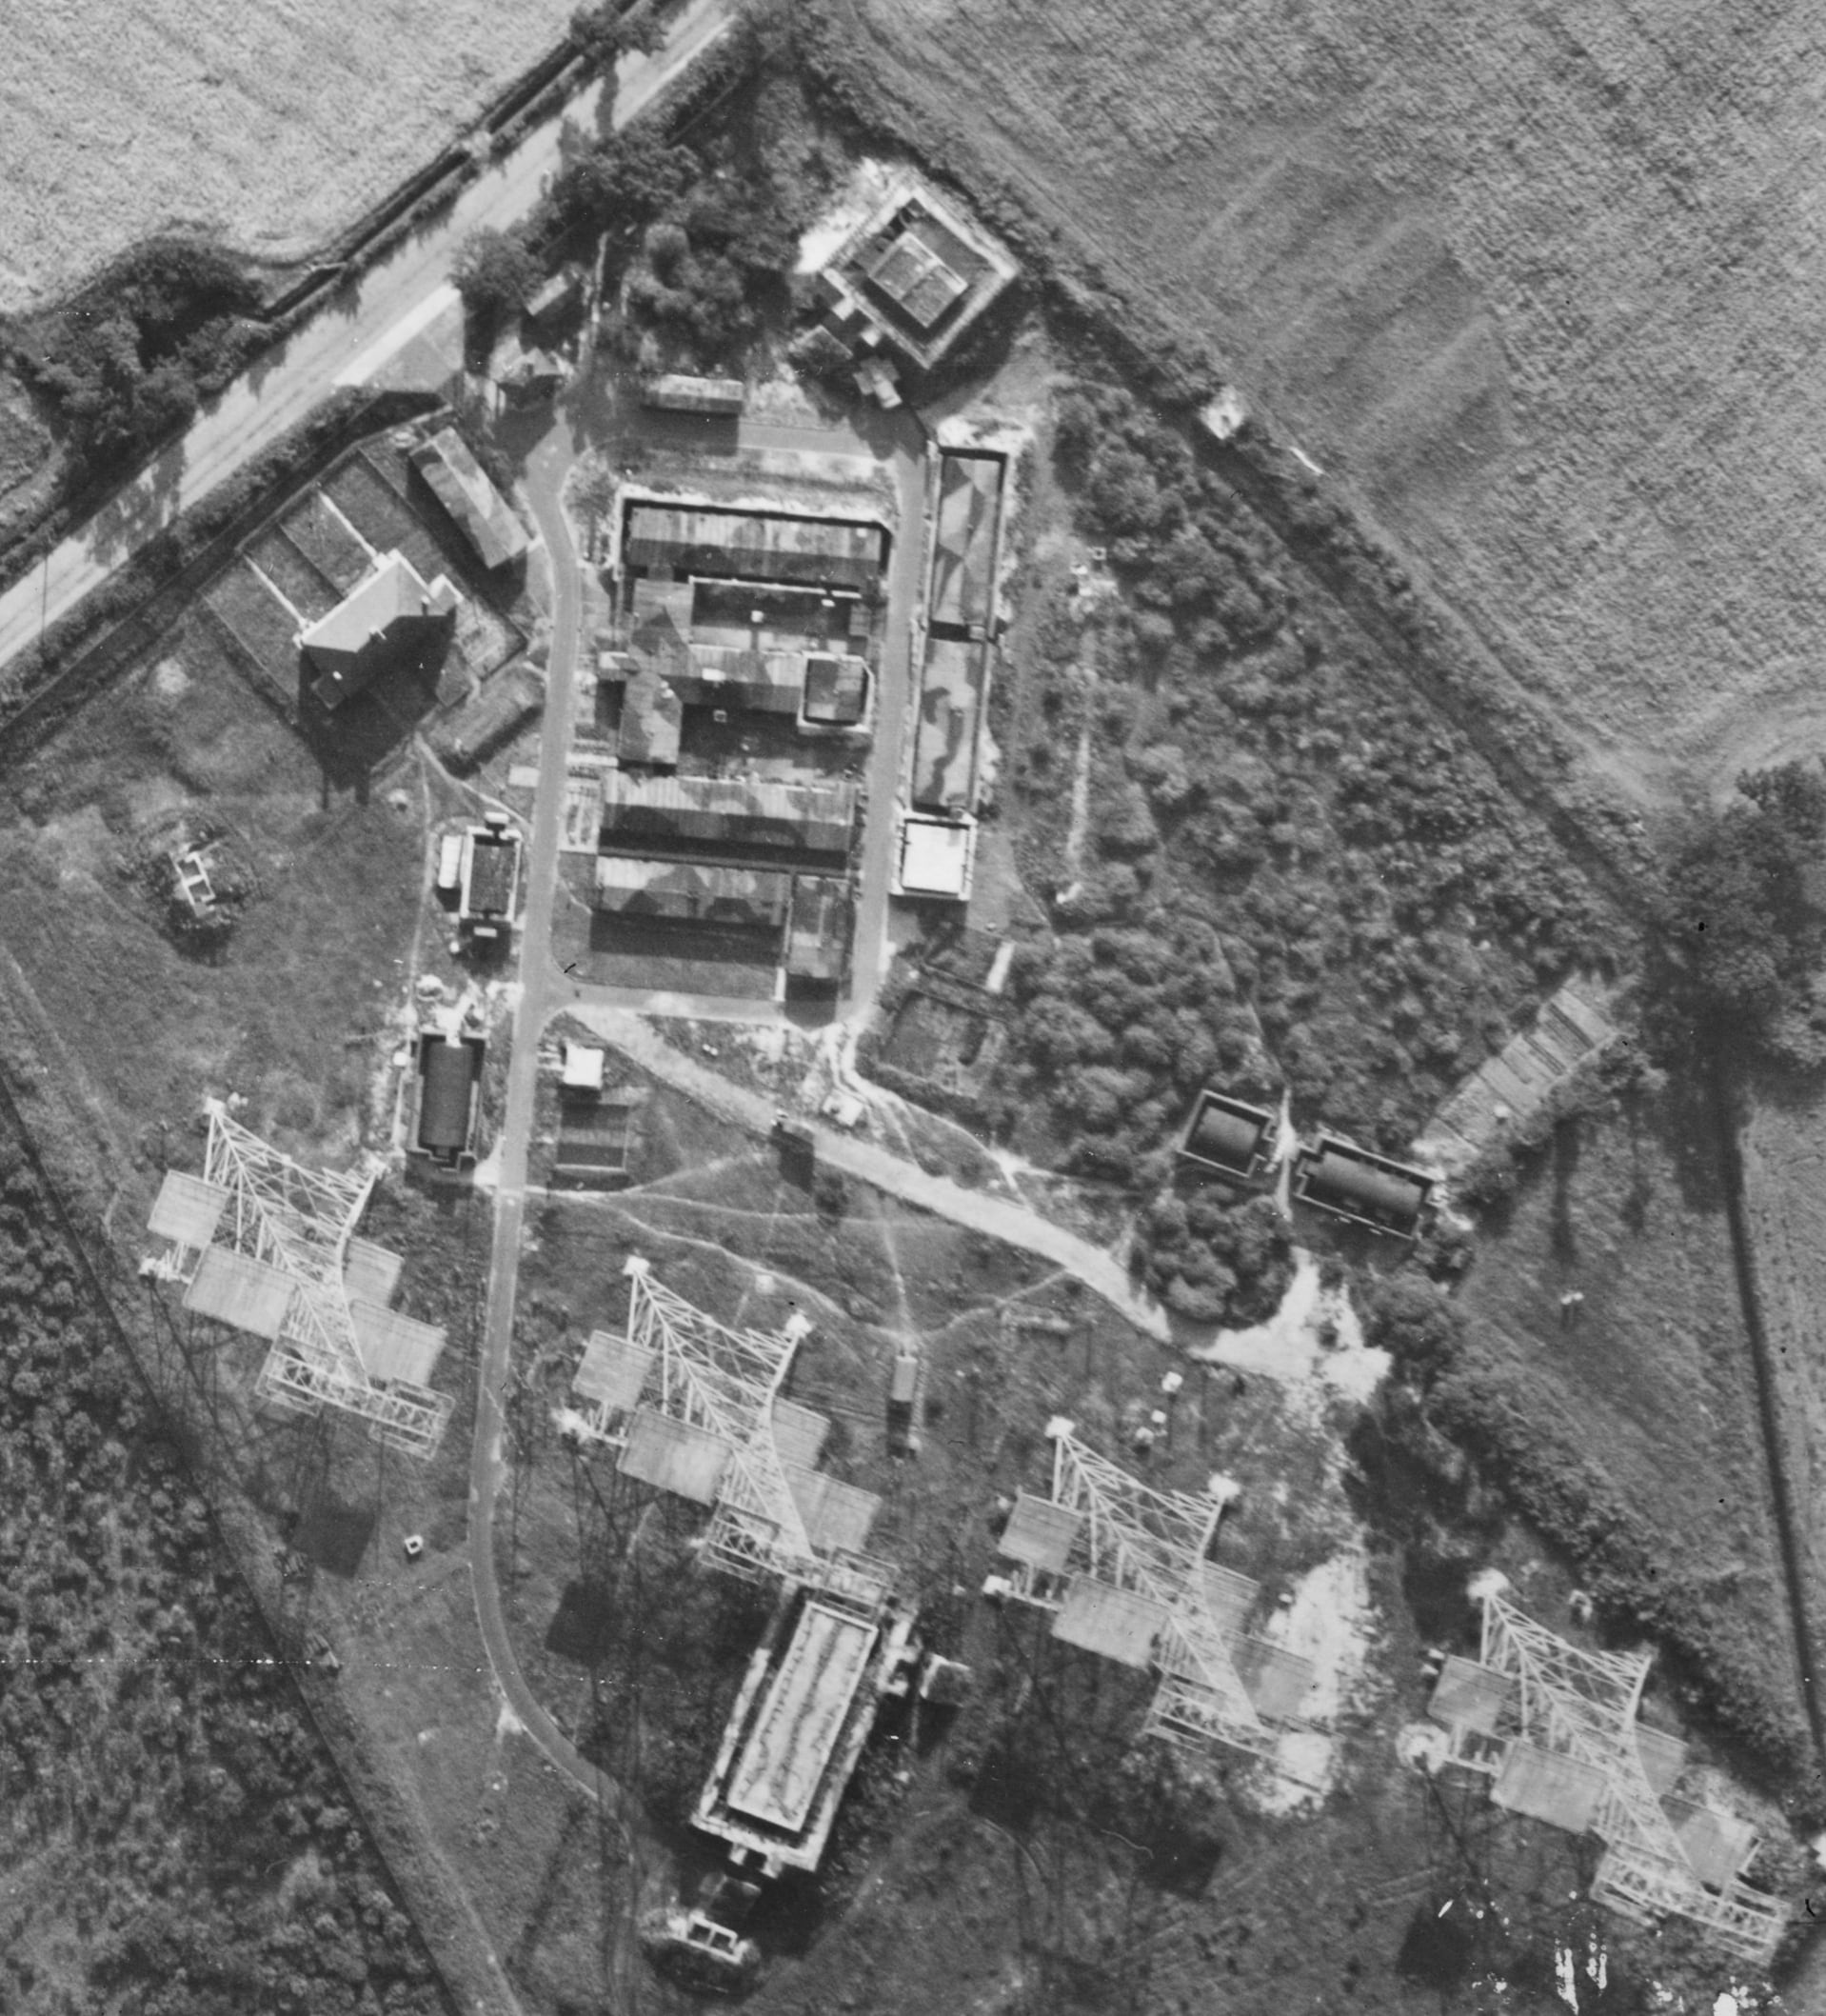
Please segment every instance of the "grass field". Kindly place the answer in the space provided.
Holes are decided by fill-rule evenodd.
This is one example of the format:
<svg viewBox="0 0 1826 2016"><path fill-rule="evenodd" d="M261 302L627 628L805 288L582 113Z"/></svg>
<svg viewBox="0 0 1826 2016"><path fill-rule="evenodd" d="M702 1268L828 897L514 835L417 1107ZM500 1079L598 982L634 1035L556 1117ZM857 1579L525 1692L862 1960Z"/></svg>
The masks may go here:
<svg viewBox="0 0 1826 2016"><path fill-rule="evenodd" d="M1551 700L1594 764L1646 790L1683 762L1716 781L1769 751L1826 747L1826 720L1813 669L1813 615L1826 579L1819 437L1794 418L1817 405L1826 365L1811 335L1826 256L1811 207L1826 144L1811 95L1812 22L1783 7L1642 11L1553 4L1503 16L1336 0L1290 10L1265 0L1148 1L861 0L859 17L942 157L951 130L1044 217L1080 235L1111 276L1211 344L1318 462L1354 486L1518 675Z"/></svg>
<svg viewBox="0 0 1826 2016"><path fill-rule="evenodd" d="M251 17L229 0L138 0L126 10L100 0L25 0L8 12L9 64L0 138L0 175L10 194L0 227L0 309L21 309L53 297L135 240L174 225L217 230L234 247L261 258L290 261L317 247L437 150L497 90L556 43L571 12L565 0L536 0L510 10L468 0L453 8L414 0L379 13L333 0Z"/></svg>
<svg viewBox="0 0 1826 2016"><path fill-rule="evenodd" d="M1584 1121L1560 1131L1513 1200L1479 1227L1477 1259L1459 1298L1477 1334L1520 1382L1534 1426L1601 1473L1655 1535L1657 1566L1692 1577L1724 1639L1745 1653L1771 1699L1798 1713L1796 1663L1754 1383L1715 1143L1706 1135L1705 1115L1669 1095L1642 1101L1610 1121ZM1585 1296L1569 1326L1559 1306L1566 1291Z"/></svg>

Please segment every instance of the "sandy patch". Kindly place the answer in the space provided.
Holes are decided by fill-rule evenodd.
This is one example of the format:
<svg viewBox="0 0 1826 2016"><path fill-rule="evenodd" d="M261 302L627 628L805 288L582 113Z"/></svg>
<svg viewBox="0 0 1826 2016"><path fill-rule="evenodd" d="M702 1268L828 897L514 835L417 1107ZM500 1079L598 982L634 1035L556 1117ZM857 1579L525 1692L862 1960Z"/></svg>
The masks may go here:
<svg viewBox="0 0 1826 2016"><path fill-rule="evenodd" d="M1276 1612L1262 1630L1263 1638L1313 1662L1314 1681L1303 1706L1307 1726L1280 1735L1275 1746L1276 1779L1260 1799L1269 1811L1283 1812L1319 1803L1332 1787L1337 1772L1336 1721L1350 1707L1363 1679L1376 1627L1365 1556L1355 1545L1308 1572L1293 1588L1291 1603Z"/></svg>
<svg viewBox="0 0 1826 2016"><path fill-rule="evenodd" d="M154 692L162 698L175 698L187 691L191 684L189 676L176 659L169 657L160 661L153 673L152 684Z"/></svg>

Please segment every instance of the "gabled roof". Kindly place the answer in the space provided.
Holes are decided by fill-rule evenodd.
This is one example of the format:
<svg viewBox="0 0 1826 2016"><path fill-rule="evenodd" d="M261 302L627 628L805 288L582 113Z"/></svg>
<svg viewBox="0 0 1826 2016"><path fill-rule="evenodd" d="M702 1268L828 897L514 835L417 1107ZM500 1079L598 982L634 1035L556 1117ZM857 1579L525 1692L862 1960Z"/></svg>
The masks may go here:
<svg viewBox="0 0 1826 2016"><path fill-rule="evenodd" d="M404 619L445 618L455 610L462 599L445 575L427 584L405 555L396 549L381 557L340 605L299 634L300 648L332 672L346 661L352 661Z"/></svg>
<svg viewBox="0 0 1826 2016"><path fill-rule="evenodd" d="M525 553L528 543L526 531L455 429L446 426L411 453L410 459L447 513L466 536L486 568L496 569Z"/></svg>

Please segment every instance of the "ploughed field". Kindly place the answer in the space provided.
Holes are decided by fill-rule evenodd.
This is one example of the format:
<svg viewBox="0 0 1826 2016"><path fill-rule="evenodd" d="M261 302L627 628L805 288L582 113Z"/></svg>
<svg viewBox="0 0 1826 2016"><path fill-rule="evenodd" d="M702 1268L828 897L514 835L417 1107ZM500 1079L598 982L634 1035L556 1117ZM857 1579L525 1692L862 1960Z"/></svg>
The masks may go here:
<svg viewBox="0 0 1826 2016"><path fill-rule="evenodd" d="M1642 792L1688 760L1722 780L1751 761L1826 745L1813 672L1816 611L1826 575L1816 411L1826 369L1814 330L1825 252L1813 212L1826 139L1812 99L1826 16L1796 6L1468 10L1425 5L1183 0L861 0L857 10L935 156L1008 179L1022 202L1089 246L1111 277L1214 344L1240 383L1318 462L1351 484L1517 673L1553 701L1594 762Z"/></svg>
<svg viewBox="0 0 1826 2016"><path fill-rule="evenodd" d="M568 0L526 0L508 9L482 0L405 0L385 9L318 0L275 10L212 0L18 0L7 10L7 61L0 88L0 180L9 195L0 216L0 310L21 310L67 291L90 269L142 237L170 228L217 230L236 250L283 262L306 254L441 149L490 96L556 42L571 13Z"/></svg>

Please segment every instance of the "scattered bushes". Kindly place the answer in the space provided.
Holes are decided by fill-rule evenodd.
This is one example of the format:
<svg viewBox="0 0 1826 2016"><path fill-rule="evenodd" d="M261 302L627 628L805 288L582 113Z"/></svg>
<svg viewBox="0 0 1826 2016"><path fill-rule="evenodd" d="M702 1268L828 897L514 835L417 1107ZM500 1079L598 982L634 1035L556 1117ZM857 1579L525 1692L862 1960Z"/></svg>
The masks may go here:
<svg viewBox="0 0 1826 2016"><path fill-rule="evenodd" d="M1059 918L1064 932L1050 974L1029 989L1011 1045L1015 1093L1048 1100L1066 1167L1120 1174L1137 1169L1211 1072L1284 1080L1300 1111L1399 1153L1468 1068L1504 1035L1513 1010L1600 945L1596 908L1583 880L1436 709L1372 659L1328 601L1305 602L1294 589L1284 551L1225 482L1197 464L1182 439L1119 389L1084 385L1061 402L1055 449L1061 476L1075 491L1080 530L1106 545L1123 598L1098 620L1090 832L1098 854ZM1041 636L1041 713L1062 693L1084 705L1072 669L1086 647L1074 623ZM1093 942L1118 918L1148 946L1112 988ZM1056 777L1015 784L1038 801L1058 798Z"/></svg>
<svg viewBox="0 0 1826 2016"><path fill-rule="evenodd" d="M1189 1321L1239 1327L1265 1321L1280 1305L1293 1277L1291 1229L1270 1197L1258 1196L1234 1204L1213 1187L1198 1186L1185 1194L1166 1189L1147 1208L1137 1228L1136 1248L1147 1285L1174 1312Z"/></svg>

